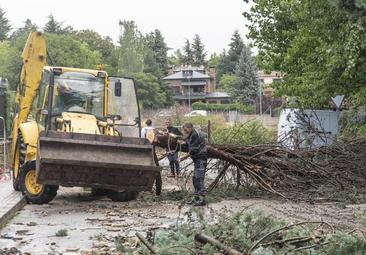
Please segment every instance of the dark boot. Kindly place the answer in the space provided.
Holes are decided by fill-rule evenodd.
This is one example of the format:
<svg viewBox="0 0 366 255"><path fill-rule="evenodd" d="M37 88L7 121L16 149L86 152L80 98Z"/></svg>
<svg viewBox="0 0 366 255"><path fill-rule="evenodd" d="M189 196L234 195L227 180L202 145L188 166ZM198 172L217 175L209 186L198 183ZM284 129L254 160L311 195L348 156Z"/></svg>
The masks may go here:
<svg viewBox="0 0 366 255"><path fill-rule="evenodd" d="M194 205L198 200L199 202L199 196L197 196L195 195L191 200L186 203L189 205Z"/></svg>
<svg viewBox="0 0 366 255"><path fill-rule="evenodd" d="M203 196L199 196L199 198L194 204L194 206L205 206L206 204L205 197Z"/></svg>

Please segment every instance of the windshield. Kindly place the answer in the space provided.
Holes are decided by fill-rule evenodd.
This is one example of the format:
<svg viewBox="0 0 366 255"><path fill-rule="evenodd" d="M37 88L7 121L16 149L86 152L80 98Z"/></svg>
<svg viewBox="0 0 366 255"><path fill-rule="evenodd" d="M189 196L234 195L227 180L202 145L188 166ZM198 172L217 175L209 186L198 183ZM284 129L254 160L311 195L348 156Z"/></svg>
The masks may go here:
<svg viewBox="0 0 366 255"><path fill-rule="evenodd" d="M55 76L55 80L54 84L55 88L54 93L55 95L53 103L53 113L56 114L64 112L76 112L87 113L99 116L103 116L103 112L104 78L96 77L91 74L75 72L65 72L59 76Z"/></svg>
<svg viewBox="0 0 366 255"><path fill-rule="evenodd" d="M139 137L139 125L135 123L139 116L139 111L134 82L132 79L119 77L109 77L109 88L110 90L109 95L108 110L108 114L117 115L121 116L121 120L116 124L129 125L135 125L133 126L118 126L117 129L122 135L130 137ZM114 94L116 82L121 82L121 95L117 96Z"/></svg>

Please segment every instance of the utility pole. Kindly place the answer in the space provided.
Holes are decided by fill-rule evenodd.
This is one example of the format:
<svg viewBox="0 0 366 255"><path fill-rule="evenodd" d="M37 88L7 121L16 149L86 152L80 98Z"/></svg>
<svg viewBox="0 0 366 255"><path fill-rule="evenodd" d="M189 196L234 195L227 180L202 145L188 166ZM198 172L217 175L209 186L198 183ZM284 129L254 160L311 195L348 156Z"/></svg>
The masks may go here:
<svg viewBox="0 0 366 255"><path fill-rule="evenodd" d="M259 99L260 103L259 101L260 107L259 105L260 109L260 114L262 123L263 125L263 118L262 113L263 115L262 106L262 82L260 82L259 90L260 96L259 94Z"/></svg>

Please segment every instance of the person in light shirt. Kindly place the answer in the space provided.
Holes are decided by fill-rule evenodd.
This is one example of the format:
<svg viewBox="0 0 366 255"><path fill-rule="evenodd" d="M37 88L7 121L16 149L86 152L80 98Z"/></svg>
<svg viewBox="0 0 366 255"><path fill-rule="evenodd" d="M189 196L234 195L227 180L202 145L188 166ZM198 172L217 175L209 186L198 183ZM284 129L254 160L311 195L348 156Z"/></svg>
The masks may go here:
<svg viewBox="0 0 366 255"><path fill-rule="evenodd" d="M149 130L153 130L155 129L152 125L152 121L153 120L150 119L146 120L145 125L146 123L146 127L142 128L141 133L141 138L147 138L147 134Z"/></svg>

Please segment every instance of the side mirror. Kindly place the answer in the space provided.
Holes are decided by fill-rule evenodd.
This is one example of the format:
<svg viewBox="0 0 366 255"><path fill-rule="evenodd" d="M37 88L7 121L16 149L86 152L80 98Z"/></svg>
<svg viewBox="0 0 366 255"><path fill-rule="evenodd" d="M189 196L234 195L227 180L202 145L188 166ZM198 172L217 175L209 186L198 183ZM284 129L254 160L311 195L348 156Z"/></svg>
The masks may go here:
<svg viewBox="0 0 366 255"><path fill-rule="evenodd" d="M121 84L120 80L118 80L115 82L114 93L116 97L121 97L122 93L122 82Z"/></svg>

